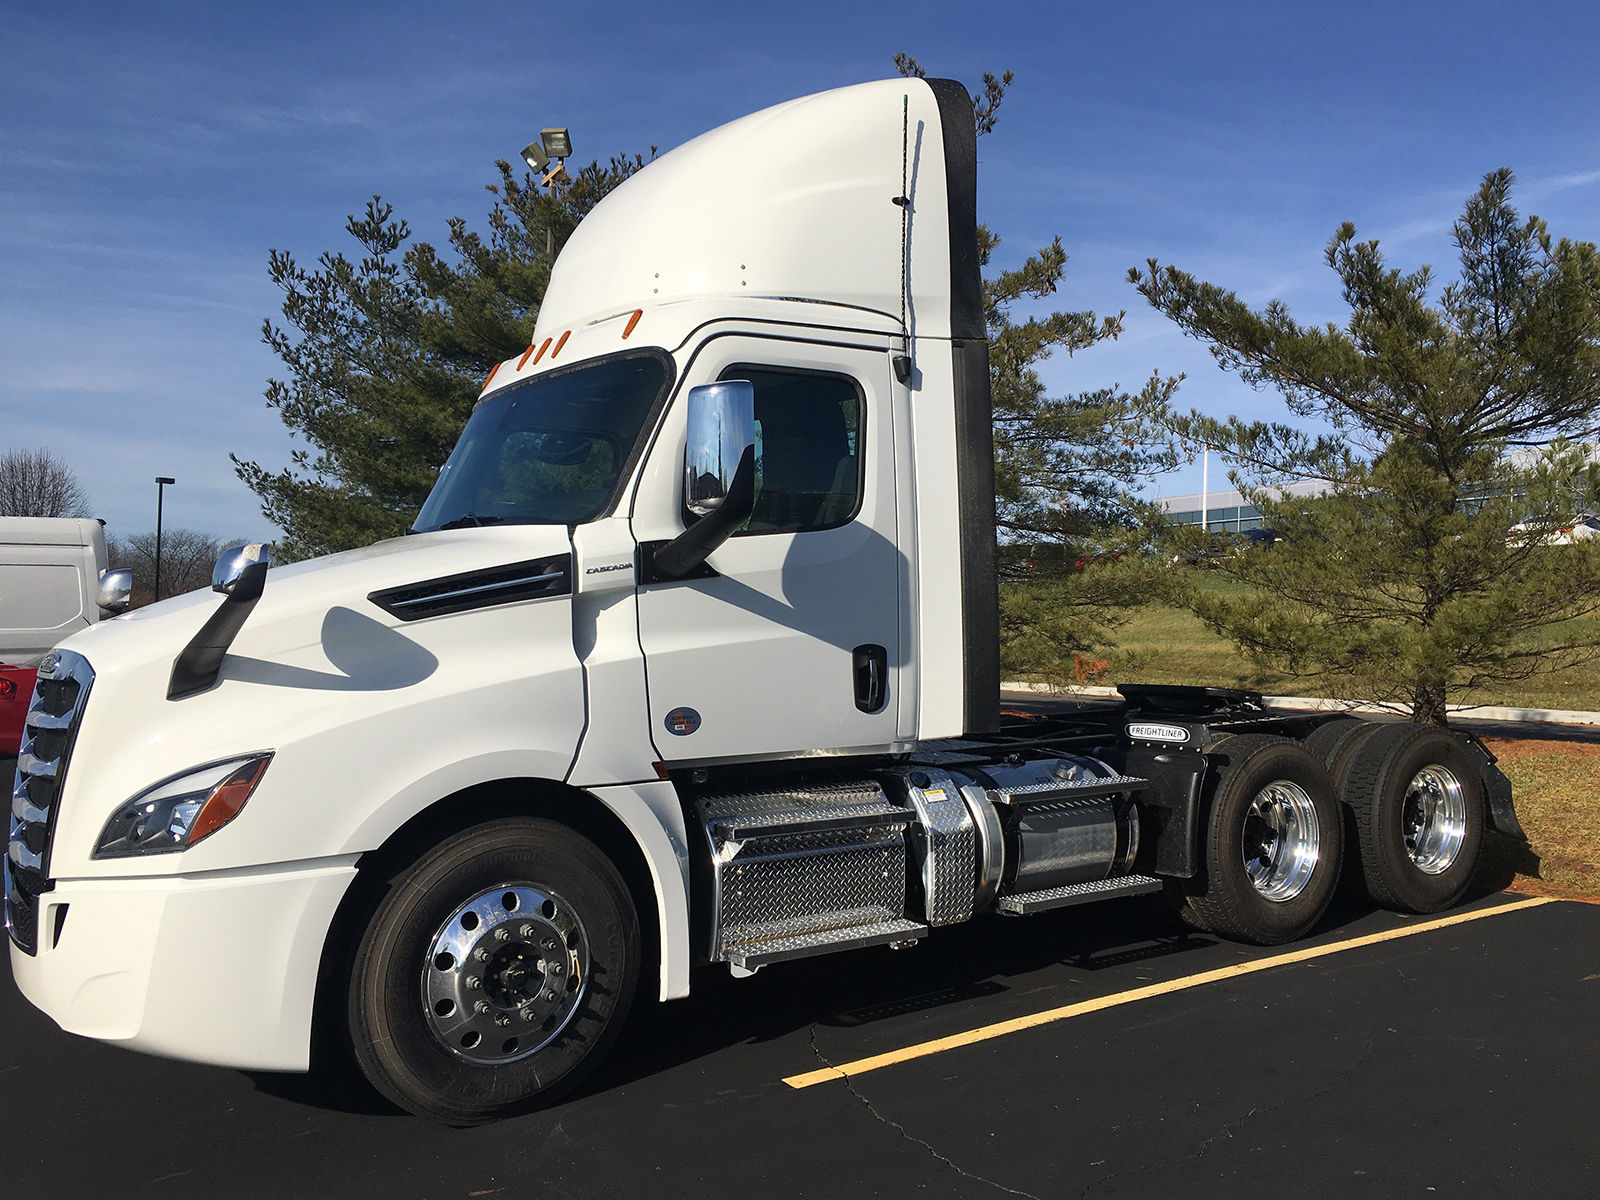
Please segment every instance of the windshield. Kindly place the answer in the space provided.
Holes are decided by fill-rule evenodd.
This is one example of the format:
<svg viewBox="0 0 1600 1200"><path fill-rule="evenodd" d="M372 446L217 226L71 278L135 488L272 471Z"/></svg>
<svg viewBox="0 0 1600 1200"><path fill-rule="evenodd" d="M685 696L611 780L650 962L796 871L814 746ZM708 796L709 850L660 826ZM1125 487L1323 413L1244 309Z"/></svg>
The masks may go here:
<svg viewBox="0 0 1600 1200"><path fill-rule="evenodd" d="M660 354L633 354L539 379L487 399L477 406L415 523L416 532L500 523L577 524L590 520L608 507L650 412L669 381L669 362Z"/></svg>

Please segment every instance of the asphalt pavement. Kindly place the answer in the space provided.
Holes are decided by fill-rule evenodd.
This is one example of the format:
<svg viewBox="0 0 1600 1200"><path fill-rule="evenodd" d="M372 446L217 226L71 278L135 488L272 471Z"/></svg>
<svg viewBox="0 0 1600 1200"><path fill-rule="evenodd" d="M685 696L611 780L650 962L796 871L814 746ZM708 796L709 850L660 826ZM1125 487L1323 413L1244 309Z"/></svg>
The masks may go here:
<svg viewBox="0 0 1600 1200"><path fill-rule="evenodd" d="M468 1131L441 1128L393 1111L360 1084L336 1077L251 1074L155 1059L63 1033L20 998L9 978L0 986L0 1106L8 1132L3 1171L7 1195L22 1197L906 1197L1241 1196L1270 1187L1287 1196L1594 1196L1600 1189L1594 1117L1600 1110L1600 907L1558 901L1525 908L1505 893L1480 893L1458 911L1508 910L1445 927L1362 907L1340 907L1308 941L1277 949L1249 948L1182 931L1156 898L1144 897L1025 918L990 917L940 931L910 950L872 949L769 967L747 981L707 967L689 1000L642 1006L607 1061L579 1093L555 1109ZM800 1089L784 1079L1023 1018L1133 997L1126 1002ZM1271 958L1422 926L1421 932L1238 974Z"/></svg>

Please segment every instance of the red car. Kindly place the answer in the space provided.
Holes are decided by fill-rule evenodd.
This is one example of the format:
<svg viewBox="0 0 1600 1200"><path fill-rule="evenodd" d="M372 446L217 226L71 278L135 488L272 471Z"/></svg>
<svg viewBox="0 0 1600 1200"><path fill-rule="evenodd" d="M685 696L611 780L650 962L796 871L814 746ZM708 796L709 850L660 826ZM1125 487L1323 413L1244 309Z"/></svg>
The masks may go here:
<svg viewBox="0 0 1600 1200"><path fill-rule="evenodd" d="M0 666L0 757L14 756L19 753L25 718L34 688L36 672L33 668Z"/></svg>

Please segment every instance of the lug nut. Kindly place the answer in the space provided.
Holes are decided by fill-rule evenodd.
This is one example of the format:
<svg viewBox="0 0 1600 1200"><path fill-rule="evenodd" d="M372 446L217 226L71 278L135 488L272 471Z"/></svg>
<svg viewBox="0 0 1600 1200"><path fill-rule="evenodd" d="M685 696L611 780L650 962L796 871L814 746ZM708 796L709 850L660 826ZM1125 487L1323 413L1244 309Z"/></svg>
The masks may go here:
<svg viewBox="0 0 1600 1200"><path fill-rule="evenodd" d="M537 1018L537 1014L531 1007L522 1009L520 1015L522 1020L526 1022L534 1022Z"/></svg>
<svg viewBox="0 0 1600 1200"><path fill-rule="evenodd" d="M495 1017L494 1022L497 1026L504 1027L509 1026L510 1022L510 1018L502 1014Z"/></svg>
<svg viewBox="0 0 1600 1200"><path fill-rule="evenodd" d="M467 976L464 981L466 986L470 989L480 989L482 985L480 978L473 976Z"/></svg>
<svg viewBox="0 0 1600 1200"><path fill-rule="evenodd" d="M488 952L480 948L473 950L473 958L481 962L487 962L489 958Z"/></svg>
<svg viewBox="0 0 1600 1200"><path fill-rule="evenodd" d="M532 940L536 932L535 927L530 924L523 924L518 931L519 936L524 940Z"/></svg>
<svg viewBox="0 0 1600 1200"><path fill-rule="evenodd" d="M511 934L504 928L502 927L495 930L493 935L496 940L503 943L509 941Z"/></svg>
<svg viewBox="0 0 1600 1200"><path fill-rule="evenodd" d="M486 1002L480 1000L474 1004L474 1011L479 1014L484 1014L489 1012L489 1007Z"/></svg>
<svg viewBox="0 0 1600 1200"><path fill-rule="evenodd" d="M546 938L542 943L543 948L548 951L554 951L557 947L557 942L553 939Z"/></svg>
<svg viewBox="0 0 1600 1200"><path fill-rule="evenodd" d="M563 967L558 963L550 963L548 969L550 974L558 976L563 973Z"/></svg>

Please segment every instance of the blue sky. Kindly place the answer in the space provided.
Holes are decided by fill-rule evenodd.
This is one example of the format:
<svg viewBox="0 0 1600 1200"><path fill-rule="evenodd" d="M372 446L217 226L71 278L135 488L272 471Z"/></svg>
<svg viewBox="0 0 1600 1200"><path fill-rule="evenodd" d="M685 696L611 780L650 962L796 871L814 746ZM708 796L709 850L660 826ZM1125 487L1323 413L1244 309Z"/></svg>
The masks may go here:
<svg viewBox="0 0 1600 1200"><path fill-rule="evenodd" d="M258 332L279 301L264 272L268 247L291 249L304 261L344 244L343 219L379 191L424 239L441 242L451 215L481 226L493 167L545 124L569 125L580 158L675 145L718 123L796 95L890 74L897 49L973 87L984 70L1017 72L996 133L981 140L981 214L1002 237L1001 264L1012 265L1059 232L1072 258L1056 307L1129 312L1122 341L1048 363L1045 378L1059 392L1141 382L1154 369L1189 374L1179 399L1212 413L1281 414L1279 399L1245 389L1150 311L1123 277L1153 255L1260 302L1279 296L1303 319L1341 320L1337 289L1320 251L1342 219L1381 239L1396 265L1452 268L1449 223L1484 172L1506 164L1519 172L1518 205L1548 218L1555 233L1600 240L1600 79L1594 69L1600 10L1595 4L1101 4L529 4L27 5L0 5L0 448L48 446L75 465L114 534L154 526L154 475L173 475L166 520L221 535L269 536L274 532L227 462L229 450L276 466L291 444L261 394L276 365ZM1166 495L1198 489L1199 464L1155 483Z"/></svg>

